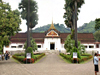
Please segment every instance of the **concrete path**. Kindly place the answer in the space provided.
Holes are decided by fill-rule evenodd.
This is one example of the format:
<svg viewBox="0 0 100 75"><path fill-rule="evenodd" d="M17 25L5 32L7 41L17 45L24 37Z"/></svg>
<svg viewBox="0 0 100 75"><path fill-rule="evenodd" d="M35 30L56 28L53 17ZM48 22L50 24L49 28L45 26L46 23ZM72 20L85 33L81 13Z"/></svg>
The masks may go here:
<svg viewBox="0 0 100 75"><path fill-rule="evenodd" d="M68 64L63 61L58 55L54 53L51 53L47 55L37 63L33 64L19 64L15 62L11 59L10 59L6 61L7 60L1 61L0 62L0 75L94 75L94 69L93 62L91 61L85 64ZM100 75L100 73L97 74ZM100 66L100 63L99 64Z"/></svg>

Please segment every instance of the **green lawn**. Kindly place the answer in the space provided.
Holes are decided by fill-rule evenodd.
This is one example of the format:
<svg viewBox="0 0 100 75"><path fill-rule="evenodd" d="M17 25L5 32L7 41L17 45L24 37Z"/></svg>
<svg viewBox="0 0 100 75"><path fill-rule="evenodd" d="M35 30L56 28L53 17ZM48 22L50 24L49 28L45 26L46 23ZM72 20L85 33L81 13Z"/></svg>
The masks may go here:
<svg viewBox="0 0 100 75"><path fill-rule="evenodd" d="M81 56L82 59L87 57L89 56Z"/></svg>

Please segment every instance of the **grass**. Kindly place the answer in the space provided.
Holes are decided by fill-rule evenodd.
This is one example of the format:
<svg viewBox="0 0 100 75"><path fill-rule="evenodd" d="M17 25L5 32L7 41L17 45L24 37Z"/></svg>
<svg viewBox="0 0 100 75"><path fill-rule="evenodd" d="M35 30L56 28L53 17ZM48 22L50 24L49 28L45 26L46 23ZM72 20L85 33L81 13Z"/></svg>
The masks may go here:
<svg viewBox="0 0 100 75"><path fill-rule="evenodd" d="M72 62L68 60L64 59L65 58L59 55L59 57L65 61L66 63L71 64Z"/></svg>
<svg viewBox="0 0 100 75"><path fill-rule="evenodd" d="M81 56L82 59L87 57L89 56Z"/></svg>

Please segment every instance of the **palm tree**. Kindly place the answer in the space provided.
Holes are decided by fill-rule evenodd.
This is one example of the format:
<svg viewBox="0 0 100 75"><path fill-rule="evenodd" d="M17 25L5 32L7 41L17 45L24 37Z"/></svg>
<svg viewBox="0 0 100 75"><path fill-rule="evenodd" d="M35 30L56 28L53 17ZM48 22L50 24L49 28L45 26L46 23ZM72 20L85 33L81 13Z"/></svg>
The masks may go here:
<svg viewBox="0 0 100 75"><path fill-rule="evenodd" d="M67 27L71 28L71 33L73 38L71 38L75 40L75 44L76 48L78 48L77 41L77 23L78 17L77 16L80 11L79 9L82 5L84 2L84 0L65 0L66 4L65 3L65 8L64 8L66 12L64 13L65 23Z"/></svg>
<svg viewBox="0 0 100 75"><path fill-rule="evenodd" d="M29 27L27 27L28 33L27 31L28 35L27 38L28 36L28 41L27 39L28 43L27 46L29 44L30 47L30 36L28 32L29 32L29 28L31 28L31 38L32 36L32 28L34 28L38 22L38 18L37 11L38 9L36 1L32 0L21 0L21 3L19 3L19 9L22 9L21 14L22 19L24 19L28 22L25 24Z"/></svg>

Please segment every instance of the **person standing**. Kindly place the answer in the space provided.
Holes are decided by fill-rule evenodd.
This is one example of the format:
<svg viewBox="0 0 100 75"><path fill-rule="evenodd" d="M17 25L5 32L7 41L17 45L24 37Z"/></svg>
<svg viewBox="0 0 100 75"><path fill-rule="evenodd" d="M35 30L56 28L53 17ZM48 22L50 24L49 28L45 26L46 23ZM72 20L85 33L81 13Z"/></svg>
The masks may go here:
<svg viewBox="0 0 100 75"><path fill-rule="evenodd" d="M8 59L10 59L10 51L8 54Z"/></svg>
<svg viewBox="0 0 100 75"><path fill-rule="evenodd" d="M5 55L5 60L9 59L8 58L8 52L6 52Z"/></svg>
<svg viewBox="0 0 100 75"><path fill-rule="evenodd" d="M2 57L0 53L0 62Z"/></svg>
<svg viewBox="0 0 100 75"><path fill-rule="evenodd" d="M98 64L98 60L99 61L97 57L98 55L96 52L95 55L93 59L94 65L94 67L95 75L97 75L97 72L99 72Z"/></svg>

